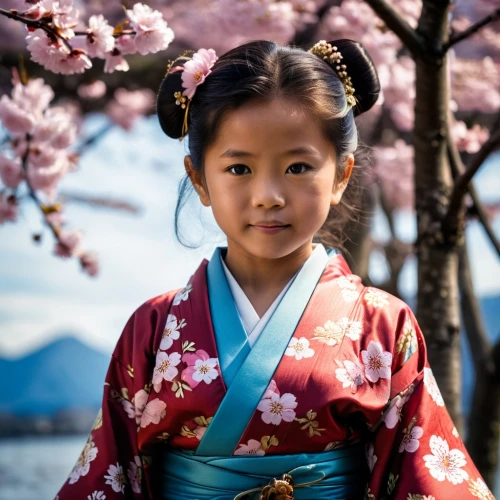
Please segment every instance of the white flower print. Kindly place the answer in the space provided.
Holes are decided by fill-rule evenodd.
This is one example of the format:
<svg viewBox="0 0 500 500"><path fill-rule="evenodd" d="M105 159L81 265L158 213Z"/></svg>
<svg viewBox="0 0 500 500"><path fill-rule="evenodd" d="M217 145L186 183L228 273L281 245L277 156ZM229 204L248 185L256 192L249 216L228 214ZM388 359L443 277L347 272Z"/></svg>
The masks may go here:
<svg viewBox="0 0 500 500"><path fill-rule="evenodd" d="M179 305L181 301L185 301L188 299L189 295L193 288L191 284L188 284L185 288L179 291L175 296L173 301L173 305L175 306Z"/></svg>
<svg viewBox="0 0 500 500"><path fill-rule="evenodd" d="M459 433L456 427L453 427L452 434L453 436L457 438L459 437Z"/></svg>
<svg viewBox="0 0 500 500"><path fill-rule="evenodd" d="M145 428L151 423L158 424L160 420L164 418L166 413L166 403L157 398L148 403L145 407L142 414L140 422L140 427Z"/></svg>
<svg viewBox="0 0 500 500"><path fill-rule="evenodd" d="M172 314L168 314L167 320L162 337L160 345L160 350L168 350L172 345L174 340L177 340L180 336L179 330L187 325L184 319L182 319L178 322L176 316Z"/></svg>
<svg viewBox="0 0 500 500"><path fill-rule="evenodd" d="M264 456L265 452L261 446L261 442L253 439L250 439L247 444L240 444L238 449L234 453L234 455L247 455Z"/></svg>
<svg viewBox="0 0 500 500"><path fill-rule="evenodd" d="M124 493L126 483L126 479L121 466L117 462L116 466L112 464L109 467L108 471L107 471L109 475L105 475L104 477L106 480L105 484L109 484L115 492L119 492Z"/></svg>
<svg viewBox="0 0 500 500"><path fill-rule="evenodd" d="M103 491L95 491L91 494L93 495L88 495L87 500L105 500L106 498L106 497Z"/></svg>
<svg viewBox="0 0 500 500"><path fill-rule="evenodd" d="M353 302L358 299L359 295L356 284L351 282L347 277L342 276L333 280L341 289L341 293L343 298L345 302Z"/></svg>
<svg viewBox="0 0 500 500"><path fill-rule="evenodd" d="M432 435L429 443L432 454L426 455L423 458L425 462L425 466L429 469L431 476L440 481L447 480L456 485L461 483L469 478L468 473L460 467L466 466L465 456L460 450L456 449L450 450L447 441L436 435Z"/></svg>
<svg viewBox="0 0 500 500"><path fill-rule="evenodd" d="M216 368L218 364L218 358L210 358L205 360L201 359L198 359L195 361L194 370L192 377L197 383L202 381L209 384L218 377L218 372Z"/></svg>
<svg viewBox="0 0 500 500"><path fill-rule="evenodd" d="M354 362L347 360L343 360L343 367L338 368L335 370L336 378L342 383L342 387L345 388L350 387L352 392L355 393L358 387L364 383L365 379L363 373L363 369L359 365Z"/></svg>
<svg viewBox="0 0 500 500"><path fill-rule="evenodd" d="M377 462L378 457L374 454L374 447L373 443L370 443L366 445L365 449L365 453L370 471L371 472L372 472L376 462Z"/></svg>
<svg viewBox="0 0 500 500"><path fill-rule="evenodd" d="M399 452L401 453L404 451L410 452L414 452L418 449L420 444L419 440L423 435L423 428L415 425L415 426L406 430L399 448Z"/></svg>
<svg viewBox="0 0 500 500"><path fill-rule="evenodd" d="M262 416L262 420L267 424L279 425L282 420L289 422L293 421L296 415L295 411L293 411L297 406L296 397L290 393L286 393L281 396L273 394L270 399L262 399L259 403L257 409L263 412Z"/></svg>
<svg viewBox="0 0 500 500"><path fill-rule="evenodd" d="M469 490L473 496L482 500L495 500L494 496L487 486L481 478L479 478L475 481L471 478L469 481Z"/></svg>
<svg viewBox="0 0 500 500"><path fill-rule="evenodd" d="M344 335L346 335L350 340L355 341L359 339L362 332L362 323L358 321L354 321L350 320L346 317L342 317L338 322L338 323L343 330Z"/></svg>
<svg viewBox="0 0 500 500"><path fill-rule="evenodd" d="M141 493L142 469L142 465L141 460L139 456L134 456L134 462L129 462L129 466L128 469L127 474L132 490L136 493Z"/></svg>
<svg viewBox="0 0 500 500"><path fill-rule="evenodd" d="M156 358L156 365L154 371L152 380L155 391L159 392L163 380L172 381L178 373L178 369L175 367L181 362L181 355L176 352L169 354L165 352L159 351Z"/></svg>
<svg viewBox="0 0 500 500"><path fill-rule="evenodd" d="M362 361L365 366L365 377L371 382L376 383L380 378L391 379L391 372L392 354L387 351L383 351L382 345L378 342L370 341L367 350L361 352Z"/></svg>
<svg viewBox="0 0 500 500"><path fill-rule="evenodd" d="M88 474L90 467L90 463L97 457L98 449L95 445L92 439L90 438L85 445L79 457L75 466L69 476L69 484L73 484L77 482L80 477Z"/></svg>
<svg viewBox="0 0 500 500"><path fill-rule="evenodd" d="M424 367L424 377L423 381L426 388L433 401L435 401L438 406L444 406L444 401L431 368Z"/></svg>
<svg viewBox="0 0 500 500"><path fill-rule="evenodd" d="M387 299L388 295L385 293L378 290L372 289L368 289L364 297L364 298L368 305L371 305L376 308L381 308L389 304Z"/></svg>
<svg viewBox="0 0 500 500"><path fill-rule="evenodd" d="M309 340L304 337L300 338L301 339L292 338L285 352L285 355L290 356L294 356L296 360L300 360L303 358L309 358L313 356L315 351L309 347L310 343Z"/></svg>

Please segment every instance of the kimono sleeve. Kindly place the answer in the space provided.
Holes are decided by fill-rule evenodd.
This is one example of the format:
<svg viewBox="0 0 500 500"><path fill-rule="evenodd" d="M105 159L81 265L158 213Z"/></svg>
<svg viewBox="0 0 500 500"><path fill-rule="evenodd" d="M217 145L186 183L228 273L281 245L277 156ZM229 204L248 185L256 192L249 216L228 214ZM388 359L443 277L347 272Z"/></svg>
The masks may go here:
<svg viewBox="0 0 500 500"><path fill-rule="evenodd" d="M374 431L373 439L367 446L368 461L371 471L366 498L370 500L394 499L399 500L410 500L469 499L478 498L488 500L495 500L472 461L449 415L427 359L424 338L411 309L405 305L399 313L393 358L390 401Z"/></svg>
<svg viewBox="0 0 500 500"><path fill-rule="evenodd" d="M145 303L133 314L125 326L112 355L105 381L101 408L85 445L66 481L56 497L57 500L87 499L91 500L138 499L154 498L149 470L151 466L150 456L141 453L138 444L137 431L146 402L155 361L154 346L158 345L167 314L168 297L162 296Z"/></svg>

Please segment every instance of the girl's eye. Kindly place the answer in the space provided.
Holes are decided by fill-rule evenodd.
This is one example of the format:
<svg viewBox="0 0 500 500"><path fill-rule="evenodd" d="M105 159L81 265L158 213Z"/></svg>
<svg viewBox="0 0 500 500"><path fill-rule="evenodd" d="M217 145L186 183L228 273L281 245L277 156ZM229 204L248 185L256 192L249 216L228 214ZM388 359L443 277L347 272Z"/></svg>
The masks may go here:
<svg viewBox="0 0 500 500"><path fill-rule="evenodd" d="M247 166L243 165L239 164L241 165L235 165L228 168L227 171L231 172L233 175L237 175L238 176L243 175L249 172L249 168Z"/></svg>
<svg viewBox="0 0 500 500"><path fill-rule="evenodd" d="M311 168L311 167L305 164L299 163L298 164L294 164L290 166L287 170L287 172L294 174L300 174L305 172L312 169Z"/></svg>

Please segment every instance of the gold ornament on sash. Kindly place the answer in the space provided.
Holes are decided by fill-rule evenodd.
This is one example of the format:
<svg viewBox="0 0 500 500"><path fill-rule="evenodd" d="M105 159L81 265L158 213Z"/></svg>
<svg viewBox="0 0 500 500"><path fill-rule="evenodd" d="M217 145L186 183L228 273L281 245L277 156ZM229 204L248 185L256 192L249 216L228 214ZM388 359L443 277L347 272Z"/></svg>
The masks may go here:
<svg viewBox="0 0 500 500"><path fill-rule="evenodd" d="M344 87L347 100L347 103L352 107L356 106L355 90L352 85L352 82L346 71L347 67L345 64L340 64L343 57L337 47L332 45L324 40L318 42L308 51L324 60L333 66L342 82Z"/></svg>

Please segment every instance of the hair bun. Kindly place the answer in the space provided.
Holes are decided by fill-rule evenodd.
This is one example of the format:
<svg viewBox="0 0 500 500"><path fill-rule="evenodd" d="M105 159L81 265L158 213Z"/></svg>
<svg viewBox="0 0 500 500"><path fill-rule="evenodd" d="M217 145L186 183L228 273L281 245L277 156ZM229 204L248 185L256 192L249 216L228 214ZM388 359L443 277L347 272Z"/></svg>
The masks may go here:
<svg viewBox="0 0 500 500"><path fill-rule="evenodd" d="M357 104L353 109L354 116L358 116L372 108L379 96L381 88L376 68L372 59L362 44L356 41L348 39L337 39L339 40L329 41L330 44L337 47L342 56L342 63L346 65L346 72L351 79Z"/></svg>
<svg viewBox="0 0 500 500"><path fill-rule="evenodd" d="M184 67L185 63L191 59L187 57L180 57L175 60L162 81L157 95L156 106L157 115L162 129L169 137L177 139L182 136L182 127L185 114L185 110L181 106L176 104L176 100L174 96L174 92L182 91L182 71L171 71L177 67Z"/></svg>

